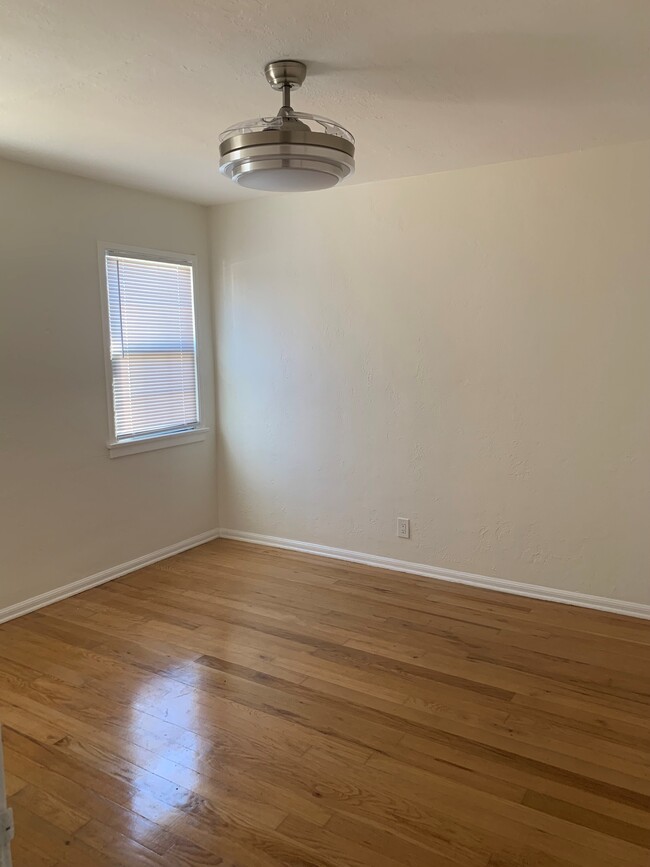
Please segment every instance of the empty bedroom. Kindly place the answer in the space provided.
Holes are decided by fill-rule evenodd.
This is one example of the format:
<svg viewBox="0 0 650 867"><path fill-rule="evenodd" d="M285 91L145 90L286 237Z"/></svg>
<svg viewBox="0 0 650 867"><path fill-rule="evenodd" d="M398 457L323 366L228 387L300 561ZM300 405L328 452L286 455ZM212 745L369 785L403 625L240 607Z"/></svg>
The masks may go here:
<svg viewBox="0 0 650 867"><path fill-rule="evenodd" d="M650 7L645 0L352 0L6 0L0 7L0 867L649 867L650 853Z"/></svg>

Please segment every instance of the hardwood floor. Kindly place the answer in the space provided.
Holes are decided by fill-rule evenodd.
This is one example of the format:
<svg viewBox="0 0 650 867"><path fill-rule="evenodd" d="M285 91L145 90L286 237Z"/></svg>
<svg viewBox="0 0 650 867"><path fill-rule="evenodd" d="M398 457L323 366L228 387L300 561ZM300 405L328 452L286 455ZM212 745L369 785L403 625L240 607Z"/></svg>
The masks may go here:
<svg viewBox="0 0 650 867"><path fill-rule="evenodd" d="M521 598L330 560L220 539L0 626L0 719L3 724L10 799L15 815L14 867L96 867L234 865L241 867L366 867L612 867L650 864L650 622Z"/></svg>

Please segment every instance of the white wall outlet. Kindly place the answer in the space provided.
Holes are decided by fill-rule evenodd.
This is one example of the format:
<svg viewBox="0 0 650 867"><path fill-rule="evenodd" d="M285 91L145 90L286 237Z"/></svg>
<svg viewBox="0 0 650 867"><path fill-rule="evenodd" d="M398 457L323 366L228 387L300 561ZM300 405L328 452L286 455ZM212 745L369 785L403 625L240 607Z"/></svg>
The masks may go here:
<svg viewBox="0 0 650 867"><path fill-rule="evenodd" d="M410 519L406 518L397 517L397 533L398 537L406 539L410 539Z"/></svg>

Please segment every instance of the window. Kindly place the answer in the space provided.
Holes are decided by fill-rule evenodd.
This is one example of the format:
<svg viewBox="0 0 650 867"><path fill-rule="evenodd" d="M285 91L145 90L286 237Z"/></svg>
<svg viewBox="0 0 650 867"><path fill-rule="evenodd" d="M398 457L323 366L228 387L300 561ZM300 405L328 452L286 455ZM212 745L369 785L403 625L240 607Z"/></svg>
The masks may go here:
<svg viewBox="0 0 650 867"><path fill-rule="evenodd" d="M174 258L144 251L103 248L107 321L107 366L110 379L112 422L110 449L122 454L190 441L192 436L204 430L200 425L193 287L193 263L189 257Z"/></svg>

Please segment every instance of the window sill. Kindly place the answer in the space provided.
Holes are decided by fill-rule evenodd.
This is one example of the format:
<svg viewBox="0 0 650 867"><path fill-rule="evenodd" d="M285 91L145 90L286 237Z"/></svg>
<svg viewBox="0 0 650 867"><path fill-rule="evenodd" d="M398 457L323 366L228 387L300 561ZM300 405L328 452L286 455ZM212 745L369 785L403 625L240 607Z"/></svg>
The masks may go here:
<svg viewBox="0 0 650 867"><path fill-rule="evenodd" d="M202 427L186 431L170 433L108 443L109 457L115 458L142 452L150 451L204 441L210 428Z"/></svg>

